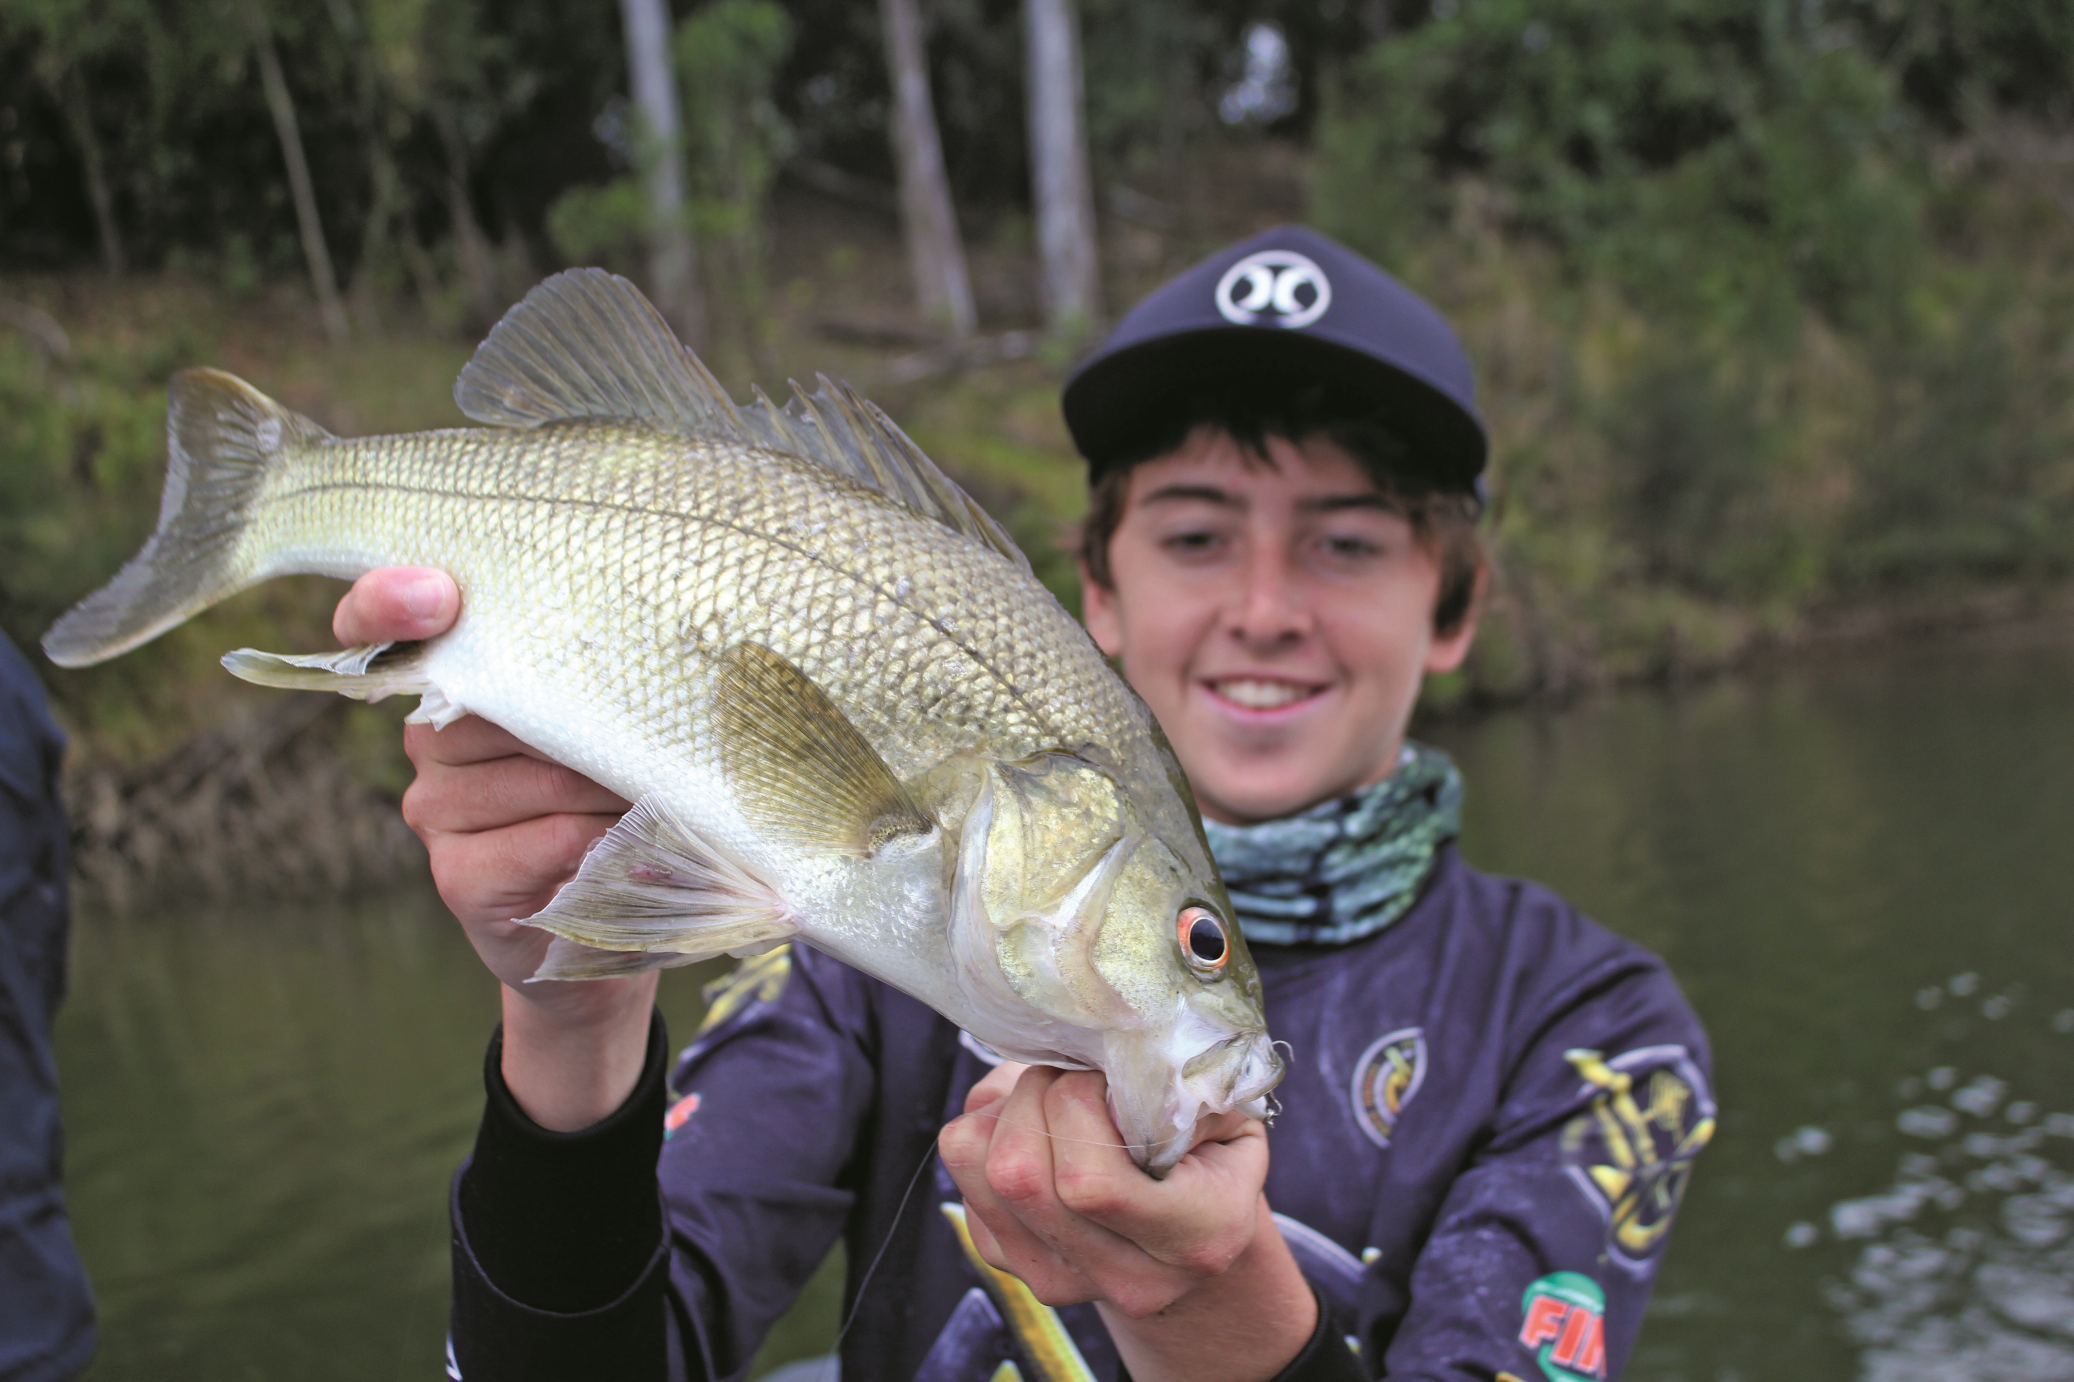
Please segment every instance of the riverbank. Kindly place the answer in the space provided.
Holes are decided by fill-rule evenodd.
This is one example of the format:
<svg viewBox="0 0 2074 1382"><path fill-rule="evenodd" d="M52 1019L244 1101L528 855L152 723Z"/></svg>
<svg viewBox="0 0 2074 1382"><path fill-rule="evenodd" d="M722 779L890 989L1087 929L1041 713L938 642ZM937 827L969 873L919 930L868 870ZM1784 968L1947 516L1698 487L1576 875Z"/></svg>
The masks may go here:
<svg viewBox="0 0 2074 1382"><path fill-rule="evenodd" d="M1790 339L1725 336L1670 345L1678 326L1640 312L1604 285L1567 279L1545 255L1466 211L1456 234L1419 243L1395 265L1456 320L1479 370L1494 450L1487 535L1493 560L1481 638L1466 668L1429 686L1429 719L1639 683L1683 680L1995 623L2073 615L2074 419L2053 381L2074 375L2074 348L2041 337L2068 278L2037 243L2024 302L1990 322L2010 293L1951 269L1923 298L1950 309L1903 345L1844 337L1809 317ZM89 274L0 277L0 568L0 627L24 647L139 548L153 524L163 476L164 382L175 369L206 364L229 369L343 436L461 425L450 388L480 332L451 297L361 303L350 346L327 345L296 279L202 265L114 282ZM73 746L69 779L81 879L115 906L171 888L216 893L342 889L416 867L416 846L396 823L395 805L410 776L395 732L402 712L292 699L230 681L217 659L238 645L297 652L326 646L336 582L297 577L253 590L114 663L78 672L40 666ZM982 334L959 350L932 344L907 305L897 224L884 208L784 185L775 203L769 292L751 333L723 331L706 353L731 390L824 372L861 386L1008 527L1069 609L1079 604L1068 540L1083 503L1082 477L1055 400L1071 360L1036 337L1027 242L1005 227L973 246ZM1218 165L1219 203L1187 177L1118 202L1106 238L1113 299L1129 297L1253 225L1302 215L1311 171L1299 152L1269 143ZM499 258L500 290L514 299L547 269L514 244Z"/></svg>

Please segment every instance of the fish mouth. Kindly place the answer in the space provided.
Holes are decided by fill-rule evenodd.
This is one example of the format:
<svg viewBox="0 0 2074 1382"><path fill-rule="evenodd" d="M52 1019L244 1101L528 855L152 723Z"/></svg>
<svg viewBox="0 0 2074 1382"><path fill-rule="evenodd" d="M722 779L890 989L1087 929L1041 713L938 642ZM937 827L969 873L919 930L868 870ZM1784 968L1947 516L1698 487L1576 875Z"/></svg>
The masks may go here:
<svg viewBox="0 0 2074 1382"><path fill-rule="evenodd" d="M1281 677L1235 676L1204 679L1199 683L1211 697L1226 707L1252 715L1286 711L1317 699L1330 689L1330 683L1295 680Z"/></svg>
<svg viewBox="0 0 2074 1382"><path fill-rule="evenodd" d="M1183 1085L1206 1105L1219 1111L1246 1106L1262 1099L1278 1085L1286 1072L1282 1058L1264 1030L1239 1034L1206 1049L1188 1062L1182 1072Z"/></svg>

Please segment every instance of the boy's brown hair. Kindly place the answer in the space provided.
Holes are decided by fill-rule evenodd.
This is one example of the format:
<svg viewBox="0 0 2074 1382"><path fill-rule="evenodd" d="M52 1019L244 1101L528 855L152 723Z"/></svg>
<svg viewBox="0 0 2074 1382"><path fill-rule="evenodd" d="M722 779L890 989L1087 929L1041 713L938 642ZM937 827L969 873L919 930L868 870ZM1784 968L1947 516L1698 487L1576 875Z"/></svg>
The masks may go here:
<svg viewBox="0 0 2074 1382"><path fill-rule="evenodd" d="M1387 503L1410 523L1415 539L1439 564L1441 580L1433 614L1434 632L1443 636L1456 632L1470 613L1487 556L1476 524L1483 506L1479 496L1440 483L1420 467L1401 441L1376 418L1325 414L1301 400L1273 409L1242 402L1200 400L1152 441L1121 456L1094 459L1089 507L1078 531L1078 557L1089 579L1107 589L1114 589L1108 548L1123 518L1131 474L1138 465L1178 449L1197 428L1208 427L1232 437L1247 455L1271 464L1264 440L1272 435L1296 443L1321 434L1352 455Z"/></svg>

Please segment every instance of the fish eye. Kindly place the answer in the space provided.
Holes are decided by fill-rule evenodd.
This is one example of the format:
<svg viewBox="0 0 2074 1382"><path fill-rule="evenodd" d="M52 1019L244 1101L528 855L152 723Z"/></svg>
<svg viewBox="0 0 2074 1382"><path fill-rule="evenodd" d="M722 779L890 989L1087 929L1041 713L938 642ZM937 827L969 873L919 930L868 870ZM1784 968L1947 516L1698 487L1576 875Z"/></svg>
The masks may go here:
<svg viewBox="0 0 2074 1382"><path fill-rule="evenodd" d="M1184 957L1191 967L1202 973L1213 975L1221 971L1229 959L1230 947L1224 923L1214 912L1202 906L1190 906L1182 910L1177 919L1177 933Z"/></svg>

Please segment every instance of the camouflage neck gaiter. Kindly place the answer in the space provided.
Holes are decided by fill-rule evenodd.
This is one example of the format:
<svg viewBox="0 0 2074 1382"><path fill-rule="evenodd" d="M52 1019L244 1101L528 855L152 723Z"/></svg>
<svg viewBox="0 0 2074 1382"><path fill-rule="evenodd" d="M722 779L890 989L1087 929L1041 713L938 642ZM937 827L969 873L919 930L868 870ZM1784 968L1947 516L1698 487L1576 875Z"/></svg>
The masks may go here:
<svg viewBox="0 0 2074 1382"><path fill-rule="evenodd" d="M1458 771L1443 751L1407 742L1397 769L1380 783L1288 818L1240 827L1204 821L1207 836L1244 934L1254 944L1340 944L1375 933L1399 918L1413 903L1440 846L1459 835L1462 785Z"/></svg>

